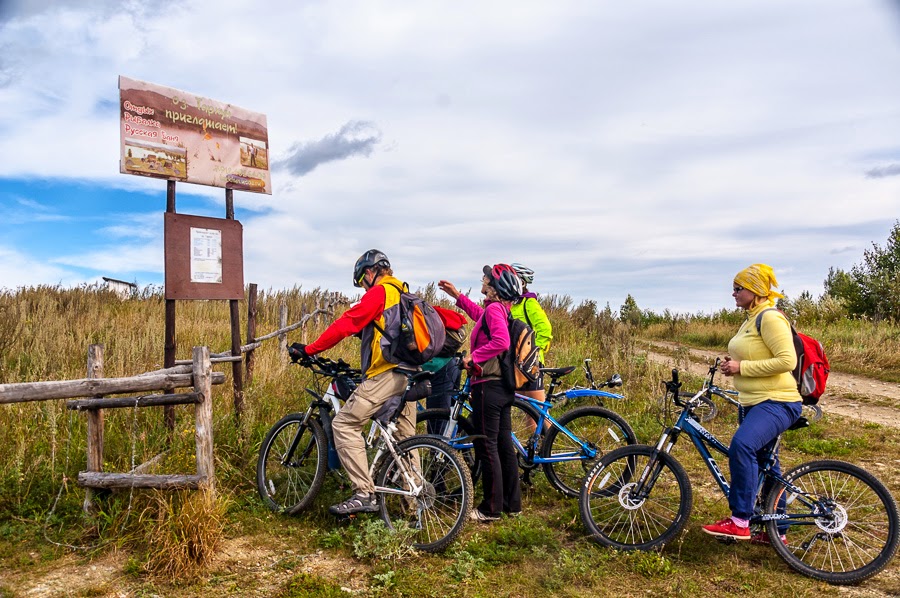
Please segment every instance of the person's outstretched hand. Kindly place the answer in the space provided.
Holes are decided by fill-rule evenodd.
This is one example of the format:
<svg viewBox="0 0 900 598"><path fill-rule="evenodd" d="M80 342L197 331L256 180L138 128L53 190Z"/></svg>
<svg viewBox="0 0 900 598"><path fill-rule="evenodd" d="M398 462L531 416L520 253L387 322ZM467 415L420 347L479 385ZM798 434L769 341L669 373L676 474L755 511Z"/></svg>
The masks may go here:
<svg viewBox="0 0 900 598"><path fill-rule="evenodd" d="M455 301L461 294L454 284L448 281L444 280L440 280L438 283L438 287L443 291L452 297Z"/></svg>

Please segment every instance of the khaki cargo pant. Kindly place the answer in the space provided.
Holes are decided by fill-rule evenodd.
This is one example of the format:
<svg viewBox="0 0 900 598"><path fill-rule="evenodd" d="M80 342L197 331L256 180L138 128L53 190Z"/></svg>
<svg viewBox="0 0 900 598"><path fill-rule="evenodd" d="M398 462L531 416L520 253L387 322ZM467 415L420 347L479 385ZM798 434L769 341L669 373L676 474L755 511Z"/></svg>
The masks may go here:
<svg viewBox="0 0 900 598"><path fill-rule="evenodd" d="M374 483L370 476L363 432L365 425L387 400L404 392L407 382L406 376L392 370L377 375L362 382L347 401L333 421L334 442L342 465L350 480L355 493L374 494ZM401 440L415 434L416 404L411 402L406 404L397 424L396 440Z"/></svg>

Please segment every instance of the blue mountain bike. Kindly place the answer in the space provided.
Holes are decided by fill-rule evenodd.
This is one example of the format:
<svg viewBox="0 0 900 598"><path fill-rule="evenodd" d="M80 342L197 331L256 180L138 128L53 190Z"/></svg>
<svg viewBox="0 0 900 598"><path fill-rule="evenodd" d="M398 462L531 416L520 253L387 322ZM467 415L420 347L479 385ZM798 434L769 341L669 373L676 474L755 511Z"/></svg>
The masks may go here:
<svg viewBox="0 0 900 598"><path fill-rule="evenodd" d="M517 394L512 408L513 438L523 473L523 481L529 484L531 472L541 466L550 484L565 495L577 498L586 473L601 456L616 448L637 443L636 435L626 420L616 413L602 406L604 399L622 400L624 396L601 389L620 387L623 380L616 374L604 382L595 382L590 365L592 360L586 359L583 367L589 386L556 392L561 378L575 370L576 366L560 368L541 368L542 373L550 379L546 400L542 401ZM473 479L479 475L472 442L475 427L465 415L468 411L468 380L463 389L454 394L450 409L435 408L423 410L417 414L418 425L430 423L430 429L443 437L461 453L472 469ZM554 405L585 400L597 401L598 405L579 406L565 412L557 419L550 413Z"/></svg>

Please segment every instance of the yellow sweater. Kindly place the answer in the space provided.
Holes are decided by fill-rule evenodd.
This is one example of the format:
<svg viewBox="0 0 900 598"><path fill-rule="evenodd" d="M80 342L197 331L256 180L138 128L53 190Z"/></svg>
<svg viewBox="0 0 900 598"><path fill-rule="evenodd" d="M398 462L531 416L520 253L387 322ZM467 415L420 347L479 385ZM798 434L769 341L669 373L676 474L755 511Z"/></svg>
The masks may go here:
<svg viewBox="0 0 900 598"><path fill-rule="evenodd" d="M779 311L771 310L762 315L761 334L757 332L756 318L762 310L772 307L772 303L763 303L748 311L748 317L728 344L728 352L732 358L740 361L740 374L734 375L734 386L739 392L739 401L745 405L753 405L768 400L787 402L801 401L796 382L792 374L797 359L790 326L786 318Z"/></svg>

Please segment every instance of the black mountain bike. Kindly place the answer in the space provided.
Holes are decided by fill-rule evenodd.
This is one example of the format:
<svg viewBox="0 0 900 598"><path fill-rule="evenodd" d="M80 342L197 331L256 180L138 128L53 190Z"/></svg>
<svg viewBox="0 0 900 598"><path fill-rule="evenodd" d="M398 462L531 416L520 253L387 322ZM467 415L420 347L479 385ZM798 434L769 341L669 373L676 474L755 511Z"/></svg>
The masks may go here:
<svg viewBox="0 0 900 598"><path fill-rule="evenodd" d="M771 545L789 566L808 576L834 584L854 584L873 576L886 567L897 550L900 539L900 523L896 503L888 490L874 475L855 465L835 460L817 460L802 464L781 475L773 471L780 436L771 445L758 482L756 510L750 521L752 532L766 532ZM656 446L638 445L620 448L603 456L586 477L579 498L580 516L592 539L604 545L625 550L658 548L675 538L686 525L692 508L692 493L690 481L683 467L670 453L682 433L690 439L726 498L731 487L708 449L727 455L728 448L702 426L694 412L705 389L689 398L681 396L677 370L672 370L672 380L665 382L667 395L682 410L673 426L665 428ZM797 429L809 425L802 416L790 429ZM718 359L710 372L710 384L718 364Z"/></svg>

